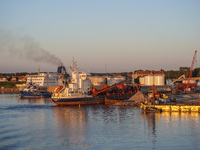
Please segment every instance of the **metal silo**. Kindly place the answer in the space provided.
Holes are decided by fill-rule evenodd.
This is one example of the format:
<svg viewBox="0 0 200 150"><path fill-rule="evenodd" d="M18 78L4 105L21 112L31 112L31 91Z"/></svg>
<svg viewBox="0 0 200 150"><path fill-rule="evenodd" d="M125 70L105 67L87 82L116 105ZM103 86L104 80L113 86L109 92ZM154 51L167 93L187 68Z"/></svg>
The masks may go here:
<svg viewBox="0 0 200 150"><path fill-rule="evenodd" d="M144 78L144 82L146 86L152 86L153 85L153 81L154 79L152 75L148 75L150 76L145 76Z"/></svg>
<svg viewBox="0 0 200 150"><path fill-rule="evenodd" d="M154 76L154 85L162 86L165 85L164 78L165 77L161 75L158 75Z"/></svg>
<svg viewBox="0 0 200 150"><path fill-rule="evenodd" d="M140 77L139 80L140 84L143 85L145 84L145 80L144 77Z"/></svg>

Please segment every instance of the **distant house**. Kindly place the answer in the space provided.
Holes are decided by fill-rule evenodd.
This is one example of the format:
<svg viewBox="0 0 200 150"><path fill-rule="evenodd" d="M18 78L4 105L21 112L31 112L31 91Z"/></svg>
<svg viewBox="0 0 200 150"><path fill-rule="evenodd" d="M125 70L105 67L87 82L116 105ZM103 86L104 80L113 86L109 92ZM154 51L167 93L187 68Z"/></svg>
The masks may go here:
<svg viewBox="0 0 200 150"><path fill-rule="evenodd" d="M0 76L0 82L4 82L8 81L6 77L2 76Z"/></svg>
<svg viewBox="0 0 200 150"><path fill-rule="evenodd" d="M10 76L5 77L7 78L7 81L11 81L12 77Z"/></svg>
<svg viewBox="0 0 200 150"><path fill-rule="evenodd" d="M17 81L17 77L14 77L14 75L11 79L12 82L16 82Z"/></svg>
<svg viewBox="0 0 200 150"><path fill-rule="evenodd" d="M26 82L26 76L18 76L18 81L22 82Z"/></svg>

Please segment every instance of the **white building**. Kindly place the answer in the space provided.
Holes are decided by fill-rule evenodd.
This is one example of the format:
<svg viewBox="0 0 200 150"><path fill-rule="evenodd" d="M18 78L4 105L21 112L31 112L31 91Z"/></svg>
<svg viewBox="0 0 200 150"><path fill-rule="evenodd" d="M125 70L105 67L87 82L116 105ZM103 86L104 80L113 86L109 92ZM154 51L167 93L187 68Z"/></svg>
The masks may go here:
<svg viewBox="0 0 200 150"><path fill-rule="evenodd" d="M57 78L58 77L54 75L44 74L46 73L41 73L38 75L27 75L27 84L31 83L36 85L39 86L45 86L43 87L52 86L58 86L59 84Z"/></svg>

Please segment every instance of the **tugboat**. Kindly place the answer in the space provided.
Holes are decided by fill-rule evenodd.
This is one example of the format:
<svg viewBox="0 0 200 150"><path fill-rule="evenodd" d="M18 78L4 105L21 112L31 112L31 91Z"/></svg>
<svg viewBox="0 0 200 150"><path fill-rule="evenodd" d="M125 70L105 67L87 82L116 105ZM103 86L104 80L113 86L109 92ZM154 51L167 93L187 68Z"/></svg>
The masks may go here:
<svg viewBox="0 0 200 150"><path fill-rule="evenodd" d="M60 77L59 81L60 85L55 89L51 97L52 101L57 105L59 106L59 105L63 106L64 105L85 105L100 104L104 104L104 98L97 97L93 97L90 93L88 89L89 86L92 85L90 80L87 77L87 73L85 72L80 72L78 71L76 62L75 62L73 58L72 64L73 64L71 68L70 66L71 72L71 74L70 75L66 73L65 70L66 70L64 66L60 66L58 70L60 71L63 70L64 72L58 72L62 74Z"/></svg>
<svg viewBox="0 0 200 150"><path fill-rule="evenodd" d="M23 90L20 91L21 95L20 93L21 98L50 98L51 96L51 94L47 91L47 87L36 86L34 85L29 85L28 87Z"/></svg>

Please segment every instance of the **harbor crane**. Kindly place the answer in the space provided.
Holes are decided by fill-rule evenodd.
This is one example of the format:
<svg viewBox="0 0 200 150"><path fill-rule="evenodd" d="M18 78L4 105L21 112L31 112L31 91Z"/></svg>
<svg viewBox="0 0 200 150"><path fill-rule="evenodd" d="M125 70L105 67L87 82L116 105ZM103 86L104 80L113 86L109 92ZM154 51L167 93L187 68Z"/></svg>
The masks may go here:
<svg viewBox="0 0 200 150"><path fill-rule="evenodd" d="M196 49L193 59L192 64L190 69L190 73L188 79L189 81L191 79L194 68L194 62L195 64L197 50Z"/></svg>
<svg viewBox="0 0 200 150"><path fill-rule="evenodd" d="M187 82L188 83L180 83L176 84L176 91L178 91L180 93L187 92L192 93L196 91L196 83L190 83L191 77L192 79L192 75L194 68L194 64L196 59L197 49L194 54L190 70L189 76Z"/></svg>

